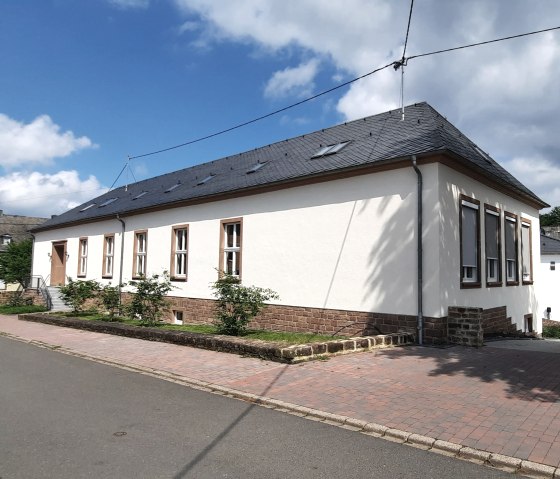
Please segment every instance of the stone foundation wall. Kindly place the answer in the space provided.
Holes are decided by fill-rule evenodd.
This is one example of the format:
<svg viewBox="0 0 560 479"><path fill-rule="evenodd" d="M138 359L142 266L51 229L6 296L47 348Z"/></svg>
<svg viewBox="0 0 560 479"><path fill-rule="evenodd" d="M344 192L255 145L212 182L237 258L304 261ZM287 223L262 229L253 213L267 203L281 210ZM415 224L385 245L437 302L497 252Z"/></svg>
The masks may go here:
<svg viewBox="0 0 560 479"><path fill-rule="evenodd" d="M480 347L483 345L483 334L482 323L483 309L474 307L460 307L450 306L448 309L448 339L450 343L458 344L462 345Z"/></svg>
<svg viewBox="0 0 560 479"><path fill-rule="evenodd" d="M517 326L512 322L511 317L507 317L507 306L502 306L498 307L483 310L482 315L482 327L484 336L491 335L508 335L517 333Z"/></svg>
<svg viewBox="0 0 560 479"><path fill-rule="evenodd" d="M324 334L336 334L342 336L364 336L405 332L417 336L417 316L328 309L275 305L270 305L249 324L250 328L292 332L314 332ZM184 323L205 324L211 323L214 319L215 300L169 297L170 305L168 316L168 320L173 320L173 310L183 311ZM426 317L424 321L424 340L428 343L438 343L445 342L447 334L446 318L434 318Z"/></svg>
<svg viewBox="0 0 560 479"><path fill-rule="evenodd" d="M23 292L23 297L27 299L28 297L32 302L32 304L36 305L47 306L40 292L34 289L29 289ZM0 305L4 305L8 303L13 295L17 293L14 291L0 291Z"/></svg>

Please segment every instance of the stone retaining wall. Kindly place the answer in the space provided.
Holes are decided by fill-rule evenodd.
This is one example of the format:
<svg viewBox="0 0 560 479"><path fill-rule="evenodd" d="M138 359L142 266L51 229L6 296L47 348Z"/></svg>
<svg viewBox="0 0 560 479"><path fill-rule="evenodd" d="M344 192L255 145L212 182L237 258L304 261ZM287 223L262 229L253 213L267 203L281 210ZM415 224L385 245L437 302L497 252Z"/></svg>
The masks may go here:
<svg viewBox="0 0 560 479"><path fill-rule="evenodd" d="M462 307L450 306L448 309L448 339L450 343L459 344L468 346L481 347L483 344L483 332L482 325L483 309L474 307Z"/></svg>
<svg viewBox="0 0 560 479"><path fill-rule="evenodd" d="M511 317L507 317L507 306L499 306L501 307L489 308L482 311L482 327L484 336L499 335L503 335L503 336L515 334L518 332L516 324L513 323Z"/></svg>
<svg viewBox="0 0 560 479"><path fill-rule="evenodd" d="M258 357L280 362L294 363L328 356L410 344L414 344L414 337L406 333L399 333L366 337L335 339L329 341L289 346L257 340L250 340L240 337L236 337L165 330L157 328L131 326L126 324L100 321L92 321L75 318L58 317L50 314L21 314L18 319L99 332L147 340L165 342Z"/></svg>

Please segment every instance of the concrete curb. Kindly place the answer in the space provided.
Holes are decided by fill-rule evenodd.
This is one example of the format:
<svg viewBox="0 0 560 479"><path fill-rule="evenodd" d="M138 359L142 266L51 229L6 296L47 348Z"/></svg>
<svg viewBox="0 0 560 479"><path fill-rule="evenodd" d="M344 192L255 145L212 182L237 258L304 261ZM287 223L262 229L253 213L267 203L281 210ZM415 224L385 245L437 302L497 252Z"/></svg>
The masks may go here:
<svg viewBox="0 0 560 479"><path fill-rule="evenodd" d="M560 468L476 449L458 444L396 429L354 418L330 413L299 405L242 391L227 387L174 374L169 372L133 365L119 363L105 358L88 355L55 345L33 340L29 340L7 333L1 333L0 335L15 340L69 355L134 372L143 374L200 390L229 397L302 417L340 427L345 427L365 434L441 454L513 473L517 473L539 479L543 478L550 479L560 478Z"/></svg>

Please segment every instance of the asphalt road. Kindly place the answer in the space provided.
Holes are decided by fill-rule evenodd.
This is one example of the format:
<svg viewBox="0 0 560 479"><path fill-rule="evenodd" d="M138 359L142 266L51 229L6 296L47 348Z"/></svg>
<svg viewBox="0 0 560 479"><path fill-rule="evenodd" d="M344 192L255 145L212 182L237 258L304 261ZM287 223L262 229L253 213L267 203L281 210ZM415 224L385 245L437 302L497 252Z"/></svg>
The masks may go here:
<svg viewBox="0 0 560 479"><path fill-rule="evenodd" d="M302 418L186 387L165 381L0 337L0 479L25 478L248 478L324 478L339 477L364 478L511 478L510 474Z"/></svg>

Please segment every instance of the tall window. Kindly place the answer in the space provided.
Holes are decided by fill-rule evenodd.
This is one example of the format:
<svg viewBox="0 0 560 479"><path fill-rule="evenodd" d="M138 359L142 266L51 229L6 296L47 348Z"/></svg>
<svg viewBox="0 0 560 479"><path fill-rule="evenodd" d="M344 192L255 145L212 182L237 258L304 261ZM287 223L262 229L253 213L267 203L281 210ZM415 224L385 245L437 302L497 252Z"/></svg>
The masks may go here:
<svg viewBox="0 0 560 479"><path fill-rule="evenodd" d="M104 239L103 258L103 265L102 276L105 278L110 278L113 276L114 256L114 235L105 235Z"/></svg>
<svg viewBox="0 0 560 479"><path fill-rule="evenodd" d="M220 270L235 277L241 277L242 235L242 222L240 218L235 220L222 221L221 226Z"/></svg>
<svg viewBox="0 0 560 479"><path fill-rule="evenodd" d="M87 266L88 246L88 242L87 238L79 238L79 245L78 268L78 277L85 277L87 273Z"/></svg>
<svg viewBox="0 0 560 479"><path fill-rule="evenodd" d="M517 247L517 217L510 213L505 212L504 220L505 248L506 270L506 279L508 285L514 285L518 284L518 263L517 256L518 258Z"/></svg>
<svg viewBox="0 0 560 479"><path fill-rule="evenodd" d="M486 265L486 281L488 286L497 286L501 285L501 263L500 258L501 254L500 227L500 214L498 209L485 204L485 243Z"/></svg>
<svg viewBox="0 0 560 479"><path fill-rule="evenodd" d="M460 223L461 241L461 287L480 287L480 246L479 242L480 234L479 201L466 197L462 197L461 202L461 219Z"/></svg>
<svg viewBox="0 0 560 479"><path fill-rule="evenodd" d="M171 274L172 279L179 280L187 280L187 258L188 236L188 226L185 225L173 227L172 242Z"/></svg>
<svg viewBox="0 0 560 479"><path fill-rule="evenodd" d="M139 278L146 275L146 266L147 244L147 231L135 231L134 256L134 265L133 278Z"/></svg>
<svg viewBox="0 0 560 479"><path fill-rule="evenodd" d="M531 284L533 280L532 269L532 255L531 228L531 224L529 220L521 219L521 244L522 266L522 280L524 284Z"/></svg>

